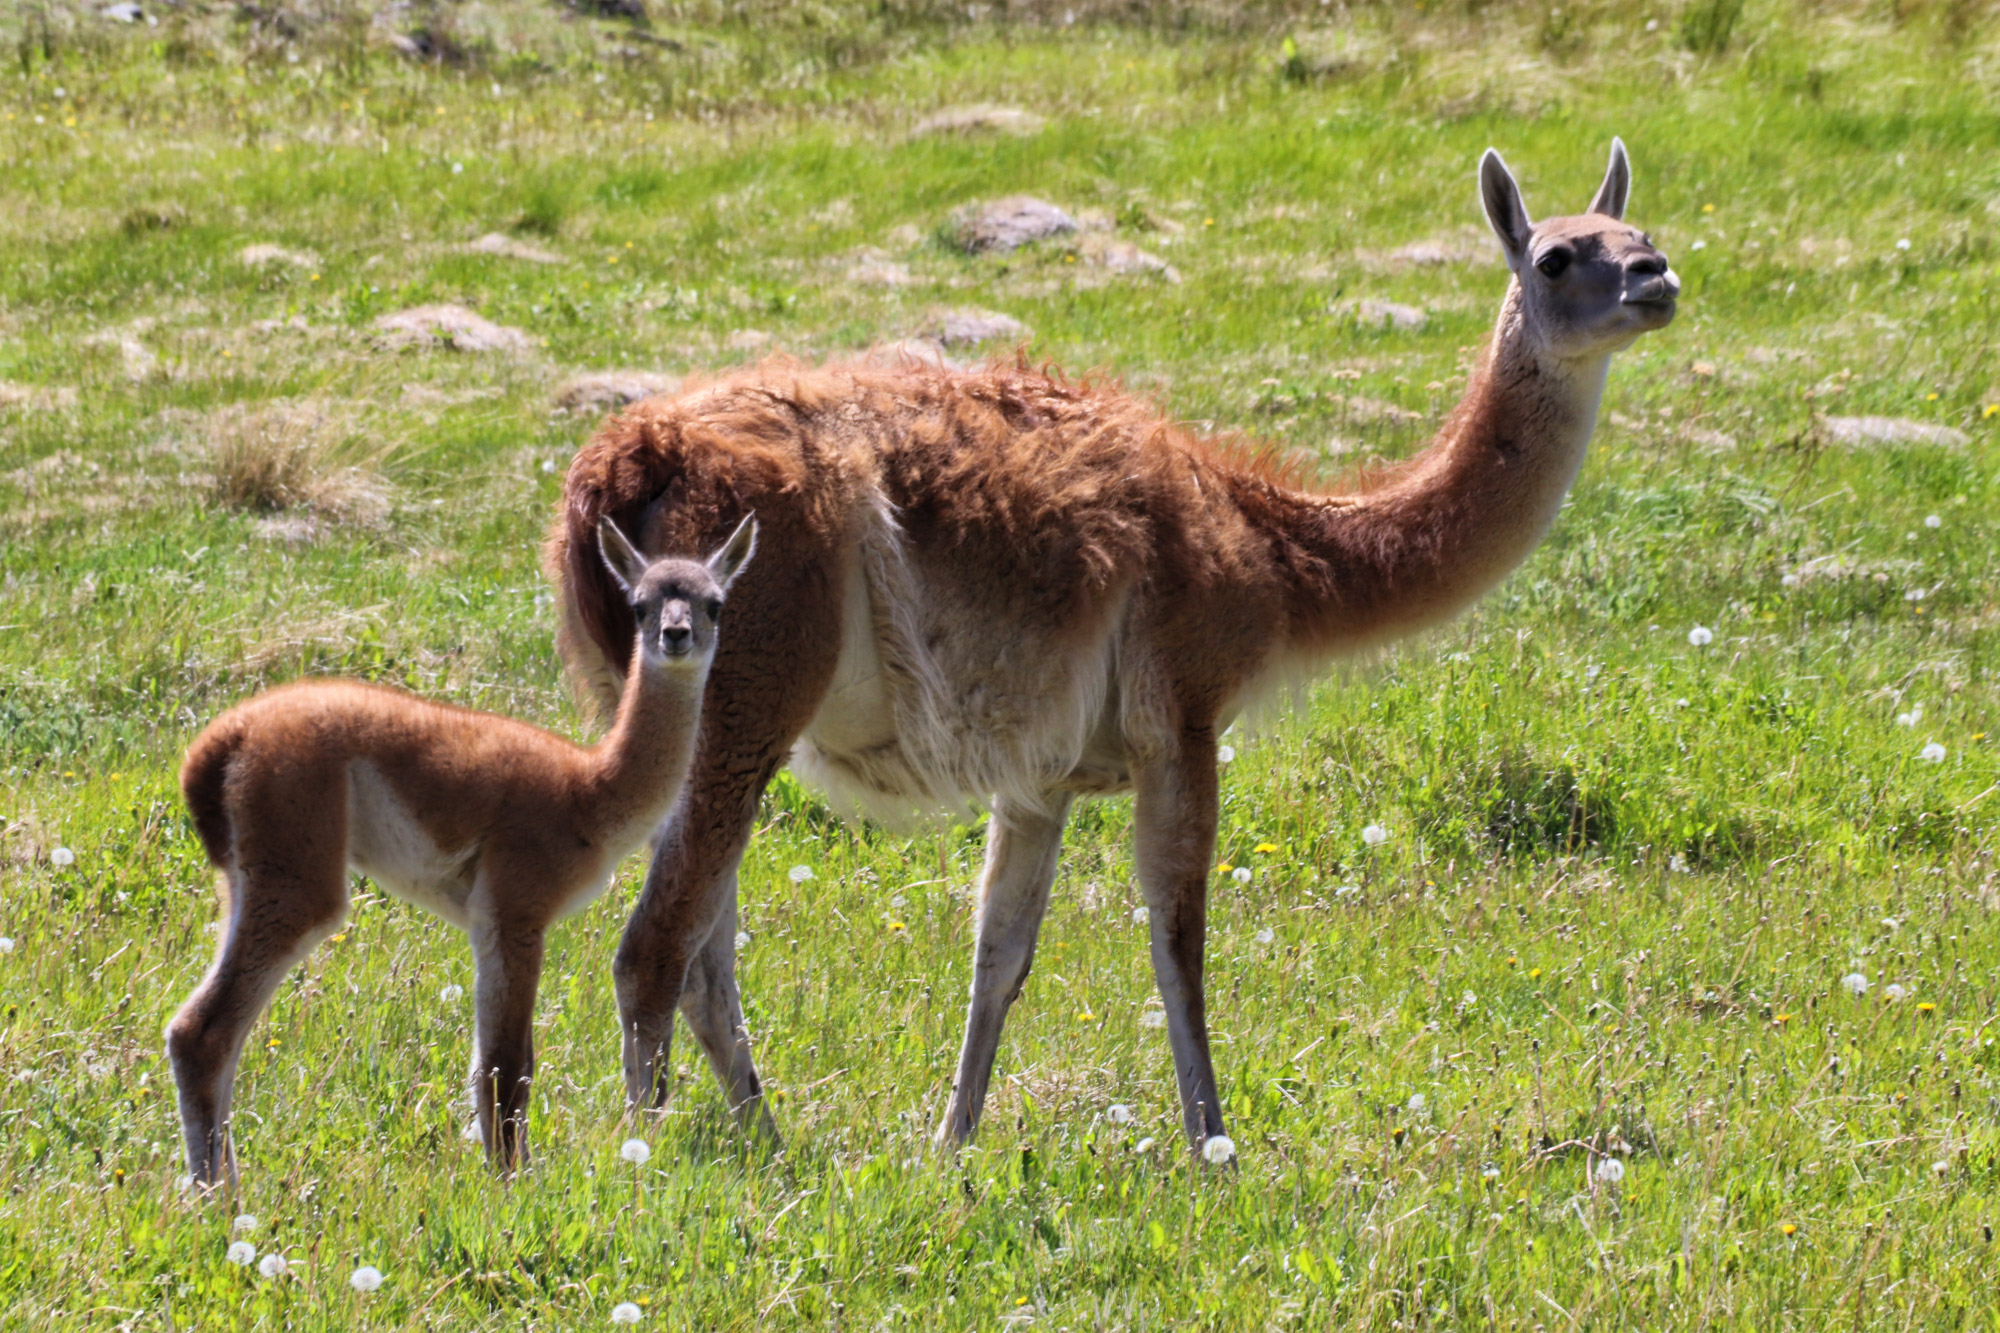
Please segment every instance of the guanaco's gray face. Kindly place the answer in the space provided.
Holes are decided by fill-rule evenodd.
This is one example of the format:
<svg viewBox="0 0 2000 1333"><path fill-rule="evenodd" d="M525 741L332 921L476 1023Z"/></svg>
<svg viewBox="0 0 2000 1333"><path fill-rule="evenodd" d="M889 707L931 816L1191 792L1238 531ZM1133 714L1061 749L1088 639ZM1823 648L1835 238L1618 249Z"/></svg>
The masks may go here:
<svg viewBox="0 0 2000 1333"><path fill-rule="evenodd" d="M1643 232L1622 222L1630 186L1630 167L1622 141L1614 138L1608 171L1588 209L1581 215L1530 222L1517 185L1498 153L1489 149L1480 163L1480 185L1483 205L1521 290L1527 328L1555 358L1568 360L1601 356L1623 349L1643 333L1663 327L1673 319L1680 283L1664 256Z"/></svg>
<svg viewBox="0 0 2000 1333"><path fill-rule="evenodd" d="M723 544L703 561L677 556L648 561L607 515L599 520L600 551L605 563L626 594L634 612L641 655L645 666L706 663L713 655L727 591L755 551L757 527L754 515L746 517Z"/></svg>

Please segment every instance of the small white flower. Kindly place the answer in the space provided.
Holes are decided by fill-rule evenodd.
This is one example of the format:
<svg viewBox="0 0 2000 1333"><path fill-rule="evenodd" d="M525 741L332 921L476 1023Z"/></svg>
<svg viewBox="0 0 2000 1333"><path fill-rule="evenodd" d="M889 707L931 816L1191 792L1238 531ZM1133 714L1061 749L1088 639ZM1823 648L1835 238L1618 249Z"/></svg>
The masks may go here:
<svg viewBox="0 0 2000 1333"><path fill-rule="evenodd" d="M1235 751L1233 747L1228 745L1222 745L1217 748L1216 756L1219 763L1227 764L1233 761L1235 757Z"/></svg>
<svg viewBox="0 0 2000 1333"><path fill-rule="evenodd" d="M1363 828L1361 835L1363 843L1369 846L1377 846L1387 841L1390 835L1388 830L1380 824L1370 823Z"/></svg>
<svg viewBox="0 0 2000 1333"><path fill-rule="evenodd" d="M1856 996L1864 995L1869 988L1870 984L1866 976L1858 972L1852 972L1843 977L1840 984L1849 993Z"/></svg>
<svg viewBox="0 0 2000 1333"><path fill-rule="evenodd" d="M438 995L442 1003L453 1004L462 999L464 992L462 985L452 983L443 987Z"/></svg>
<svg viewBox="0 0 2000 1333"><path fill-rule="evenodd" d="M1155 1140L1150 1137L1146 1137L1137 1142L1134 1146L1133 1151L1137 1154L1141 1154L1147 1152L1154 1146Z"/></svg>
<svg viewBox="0 0 2000 1333"><path fill-rule="evenodd" d="M1139 1024L1142 1028L1155 1029L1164 1027L1166 1022L1165 1013L1161 1010L1144 1010L1139 1017Z"/></svg>
<svg viewBox="0 0 2000 1333"><path fill-rule="evenodd" d="M1932 763L1941 763L1946 757L1946 750L1944 746L1936 742L1930 742L1923 746L1919 753L1919 757L1922 761Z"/></svg>
<svg viewBox="0 0 2000 1333"><path fill-rule="evenodd" d="M1113 1104L1107 1109L1106 1116L1110 1123L1117 1125L1123 1125L1131 1123L1134 1118L1133 1113L1126 1104Z"/></svg>
<svg viewBox="0 0 2000 1333"><path fill-rule="evenodd" d="M225 1257L227 1262L239 1266L248 1266L256 1259L255 1246L246 1241L238 1240L228 1246Z"/></svg>
<svg viewBox="0 0 2000 1333"><path fill-rule="evenodd" d="M1216 1135L1207 1139L1202 1145L1201 1154L1205 1161L1213 1165L1221 1165L1230 1161L1236 1156L1236 1144L1226 1135Z"/></svg>
<svg viewBox="0 0 2000 1333"><path fill-rule="evenodd" d="M1891 1002L1898 1002L1905 998L1908 992L1901 984L1892 983L1884 987L1884 998Z"/></svg>
<svg viewBox="0 0 2000 1333"><path fill-rule="evenodd" d="M1147 906L1141 905L1132 909L1131 919L1134 924L1144 925L1148 922L1149 912Z"/></svg>
<svg viewBox="0 0 2000 1333"><path fill-rule="evenodd" d="M369 1265L361 1265L350 1275L349 1284L356 1292L369 1293L378 1290L383 1282L383 1276L379 1270Z"/></svg>
<svg viewBox="0 0 2000 1333"><path fill-rule="evenodd" d="M16 941L10 937L0 936L0 953L10 953L14 951L16 946Z"/></svg>
<svg viewBox="0 0 2000 1333"><path fill-rule="evenodd" d="M1924 521L1924 526L1929 529L1939 529L1942 525L1941 515L1931 514L1925 517Z"/></svg>
<svg viewBox="0 0 2000 1333"><path fill-rule="evenodd" d="M232 1231L247 1234L255 1231L260 1225L259 1219L254 1215L245 1213L234 1218L232 1225Z"/></svg>
<svg viewBox="0 0 2000 1333"><path fill-rule="evenodd" d="M649 1146L642 1140L634 1138L625 1141L620 1148L620 1155L622 1159L635 1165L642 1165L649 1160L651 1154Z"/></svg>
<svg viewBox="0 0 2000 1333"><path fill-rule="evenodd" d="M263 1256L258 1265L258 1271L265 1279L276 1279L286 1274L289 1265L282 1254L274 1251Z"/></svg>
<svg viewBox="0 0 2000 1333"><path fill-rule="evenodd" d="M1896 243L1896 248L1900 251L1907 251L1911 249L1912 242L1907 238L1899 238Z"/></svg>
<svg viewBox="0 0 2000 1333"><path fill-rule="evenodd" d="M800 864L792 867L788 873L789 880L795 884L802 884L811 880L815 877L811 866Z"/></svg>
<svg viewBox="0 0 2000 1333"><path fill-rule="evenodd" d="M627 1325L635 1325L641 1321L642 1311L637 1304L630 1302L622 1302L612 1307L611 1320L614 1324Z"/></svg>
<svg viewBox="0 0 2000 1333"><path fill-rule="evenodd" d="M1707 627L1697 624L1688 632L1687 639L1692 646L1699 647L1705 647L1712 643L1714 638L1713 632Z"/></svg>
<svg viewBox="0 0 2000 1333"><path fill-rule="evenodd" d="M1254 872L1248 867L1240 866L1231 870L1231 879L1240 884L1248 884L1253 880Z"/></svg>
<svg viewBox="0 0 2000 1333"><path fill-rule="evenodd" d="M748 947L752 938L748 932L738 931L734 938L735 949L739 952Z"/></svg>
<svg viewBox="0 0 2000 1333"><path fill-rule="evenodd" d="M1255 942L1261 945L1268 945L1274 942L1275 936L1274 930L1269 927L1259 928L1254 937Z"/></svg>
<svg viewBox="0 0 2000 1333"><path fill-rule="evenodd" d="M1781 577L1781 586L1788 588L1794 588L1800 585L1800 577L1795 573L1787 573Z"/></svg>
<svg viewBox="0 0 2000 1333"><path fill-rule="evenodd" d="M1596 1178L1602 1184L1615 1185L1621 1182L1625 1175L1625 1168L1622 1162L1614 1158L1607 1157L1599 1161L1595 1169Z"/></svg>
<svg viewBox="0 0 2000 1333"><path fill-rule="evenodd" d="M1427 1107L1427 1097L1420 1092L1412 1094L1407 1103L1407 1109L1413 1112L1421 1112Z"/></svg>
<svg viewBox="0 0 2000 1333"><path fill-rule="evenodd" d="M66 868L72 866L76 859L73 851L65 846L57 846L49 854L50 863L57 868Z"/></svg>
<svg viewBox="0 0 2000 1333"><path fill-rule="evenodd" d="M1707 245L1706 241L1702 239L1696 239L1690 246L1691 251L1700 251L1705 249ZM1653 30L1656 25L1656 21L1649 21L1648 28L1649 31Z"/></svg>

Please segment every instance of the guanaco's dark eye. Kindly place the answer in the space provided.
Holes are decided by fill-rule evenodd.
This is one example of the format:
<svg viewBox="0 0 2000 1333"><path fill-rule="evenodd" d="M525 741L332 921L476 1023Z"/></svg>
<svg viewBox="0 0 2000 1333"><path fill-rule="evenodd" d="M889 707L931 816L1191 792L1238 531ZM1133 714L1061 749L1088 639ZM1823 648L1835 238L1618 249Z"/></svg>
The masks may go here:
<svg viewBox="0 0 2000 1333"><path fill-rule="evenodd" d="M1556 249L1547 253L1536 262L1536 267L1544 276L1552 279L1560 276L1567 268L1571 261L1571 254L1568 250Z"/></svg>
<svg viewBox="0 0 2000 1333"><path fill-rule="evenodd" d="M718 599L709 599L706 604L706 610L710 620L718 620L723 608L723 602Z"/></svg>

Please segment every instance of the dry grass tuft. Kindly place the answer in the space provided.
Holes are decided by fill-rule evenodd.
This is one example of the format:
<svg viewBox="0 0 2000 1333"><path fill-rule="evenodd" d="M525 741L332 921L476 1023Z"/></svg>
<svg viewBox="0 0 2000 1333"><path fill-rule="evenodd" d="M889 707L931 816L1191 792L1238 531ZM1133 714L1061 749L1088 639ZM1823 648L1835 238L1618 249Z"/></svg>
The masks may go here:
<svg viewBox="0 0 2000 1333"><path fill-rule="evenodd" d="M211 415L207 429L214 471L212 492L217 500L232 507L268 512L303 508L324 519L370 526L381 523L389 513L393 490L379 471L397 446L368 440L350 414L323 401L280 401L232 405Z"/></svg>

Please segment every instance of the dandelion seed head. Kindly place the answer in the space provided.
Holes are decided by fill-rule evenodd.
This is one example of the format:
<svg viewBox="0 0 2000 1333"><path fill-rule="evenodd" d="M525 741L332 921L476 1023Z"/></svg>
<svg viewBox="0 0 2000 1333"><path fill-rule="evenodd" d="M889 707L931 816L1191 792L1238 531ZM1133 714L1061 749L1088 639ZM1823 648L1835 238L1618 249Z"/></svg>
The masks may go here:
<svg viewBox="0 0 2000 1333"><path fill-rule="evenodd" d="M14 951L16 946L16 941L10 937L0 936L0 953L10 953Z"/></svg>
<svg viewBox="0 0 2000 1333"><path fill-rule="evenodd" d="M1884 987L1883 994L1886 1001L1897 1002L1905 998L1908 992L1905 987L1897 983L1891 983Z"/></svg>
<svg viewBox="0 0 2000 1333"><path fill-rule="evenodd" d="M633 1138L624 1141L620 1149L620 1155L622 1159L635 1165L643 1165L651 1157L650 1147L642 1140Z"/></svg>
<svg viewBox="0 0 2000 1333"><path fill-rule="evenodd" d="M1912 248L1912 243L1908 237L1897 239L1896 246L1896 250L1907 252Z"/></svg>
<svg viewBox="0 0 2000 1333"><path fill-rule="evenodd" d="M734 938L735 949L739 952L748 947L751 942L751 937L748 932L738 931Z"/></svg>
<svg viewBox="0 0 2000 1333"><path fill-rule="evenodd" d="M1931 514L1926 516L1923 521L1926 528L1935 530L1941 528L1942 524L1941 516L1936 514Z"/></svg>
<svg viewBox="0 0 2000 1333"><path fill-rule="evenodd" d="M1216 1135L1207 1139L1202 1145L1201 1154L1205 1161L1213 1165L1221 1165L1233 1160L1236 1155L1236 1144L1226 1135Z"/></svg>
<svg viewBox="0 0 2000 1333"><path fill-rule="evenodd" d="M1268 945L1274 942L1275 936L1274 930L1268 926L1260 929L1255 933L1254 940L1261 945Z"/></svg>
<svg viewBox="0 0 2000 1333"><path fill-rule="evenodd" d="M1849 993L1856 996L1864 995L1869 988L1870 984L1866 976L1858 972L1852 972L1843 977L1840 984Z"/></svg>
<svg viewBox="0 0 2000 1333"><path fill-rule="evenodd" d="M812 869L809 865L800 864L792 866L788 873L789 881L795 884L802 884L816 878Z"/></svg>
<svg viewBox="0 0 2000 1333"><path fill-rule="evenodd" d="M1132 922L1136 924L1146 924L1149 918L1149 912L1147 906L1141 905L1133 909L1131 915Z"/></svg>
<svg viewBox="0 0 2000 1333"><path fill-rule="evenodd" d="M1138 1141L1134 1146L1133 1151L1137 1154L1142 1154L1148 1152L1154 1146L1155 1140L1149 1136Z"/></svg>
<svg viewBox="0 0 2000 1333"><path fill-rule="evenodd" d="M610 1318L614 1324L625 1325L635 1325L641 1321L642 1312L639 1306L632 1302L621 1302L613 1307Z"/></svg>
<svg viewBox="0 0 2000 1333"><path fill-rule="evenodd" d="M1919 719L1919 714L1913 711L1896 714L1895 720L1897 726L1908 728L1914 727Z"/></svg>
<svg viewBox="0 0 2000 1333"><path fill-rule="evenodd" d="M285 1275L290 1267L283 1255L274 1251L263 1256L258 1263L258 1271L264 1278L274 1280Z"/></svg>
<svg viewBox="0 0 2000 1333"><path fill-rule="evenodd" d="M540 470L545 474L553 474L556 470L556 465L554 459L544 459L540 466Z"/></svg>
<svg viewBox="0 0 2000 1333"><path fill-rule="evenodd" d="M75 862L75 853L66 846L57 846L50 853L49 859L52 865L59 868L66 868L72 866Z"/></svg>
<svg viewBox="0 0 2000 1333"><path fill-rule="evenodd" d="M246 1241L238 1240L228 1246L225 1256L227 1262L239 1266L248 1266L256 1259L255 1246Z"/></svg>
<svg viewBox="0 0 2000 1333"><path fill-rule="evenodd" d="M1106 1116L1110 1123L1117 1125L1123 1125L1131 1123L1134 1117L1130 1107L1124 1104L1113 1104L1107 1109Z"/></svg>
<svg viewBox="0 0 2000 1333"><path fill-rule="evenodd" d="M1406 1104L1408 1110L1415 1112L1422 1112L1427 1107L1427 1097L1419 1092L1411 1095Z"/></svg>
<svg viewBox="0 0 2000 1333"><path fill-rule="evenodd" d="M1488 1181L1499 1180L1501 1172L1497 1165L1489 1163L1481 1171L1482 1178Z"/></svg>
<svg viewBox="0 0 2000 1333"><path fill-rule="evenodd" d="M444 986L439 993L440 1002L447 1004L454 1004L462 999L464 992L462 985L454 983Z"/></svg>
<svg viewBox="0 0 2000 1333"><path fill-rule="evenodd" d="M1218 747L1216 752L1217 762L1225 764L1232 762L1237 754L1232 746L1223 745Z"/></svg>
<svg viewBox="0 0 2000 1333"><path fill-rule="evenodd" d="M1369 846L1377 846L1387 841L1389 837L1389 831L1383 826L1377 823L1370 823L1364 827L1361 833L1362 842Z"/></svg>
<svg viewBox="0 0 2000 1333"><path fill-rule="evenodd" d="M1947 1162L1940 1160L1932 1163L1931 1166L1932 1171L1941 1178L1945 1177L1949 1172L1949 1166Z"/></svg>
<svg viewBox="0 0 2000 1333"><path fill-rule="evenodd" d="M1165 1026L1166 1020L1164 1012L1160 1010L1147 1010L1142 1012L1139 1018L1139 1024L1142 1028L1157 1029Z"/></svg>
<svg viewBox="0 0 2000 1333"><path fill-rule="evenodd" d="M1946 758L1947 750L1942 744L1932 741L1923 746L1919 753L1919 757L1922 761L1930 763L1940 763Z"/></svg>
<svg viewBox="0 0 2000 1333"><path fill-rule="evenodd" d="M1794 588L1800 585L1801 580L1796 573L1787 573L1780 578L1781 586L1788 588Z"/></svg>
<svg viewBox="0 0 2000 1333"><path fill-rule="evenodd" d="M1697 624L1688 631L1687 640L1694 647L1705 647L1712 643L1714 638L1713 631L1702 625Z"/></svg>
<svg viewBox="0 0 2000 1333"><path fill-rule="evenodd" d="M1253 871L1248 867L1238 866L1231 871L1231 879L1240 884L1247 884L1251 882L1254 876Z"/></svg>
<svg viewBox="0 0 2000 1333"><path fill-rule="evenodd" d="M248 1234L255 1231L261 1225L257 1216L246 1213L235 1217L232 1224L232 1232Z"/></svg>
<svg viewBox="0 0 2000 1333"><path fill-rule="evenodd" d="M1600 1183L1615 1185L1623 1181L1625 1174L1624 1164L1615 1158L1607 1157L1599 1161L1595 1169L1596 1178Z"/></svg>
<svg viewBox="0 0 2000 1333"><path fill-rule="evenodd" d="M907 898L903 895L899 894L892 897L889 904L892 910L903 910L907 905Z"/></svg>
<svg viewBox="0 0 2000 1333"><path fill-rule="evenodd" d="M378 1290L383 1282L383 1276L379 1270L369 1265L361 1265L350 1275L349 1284L356 1292L369 1293Z"/></svg>

